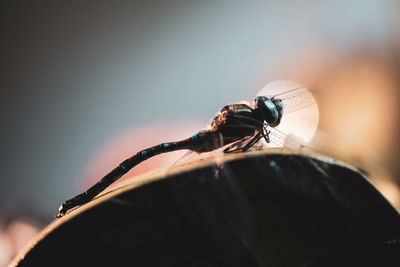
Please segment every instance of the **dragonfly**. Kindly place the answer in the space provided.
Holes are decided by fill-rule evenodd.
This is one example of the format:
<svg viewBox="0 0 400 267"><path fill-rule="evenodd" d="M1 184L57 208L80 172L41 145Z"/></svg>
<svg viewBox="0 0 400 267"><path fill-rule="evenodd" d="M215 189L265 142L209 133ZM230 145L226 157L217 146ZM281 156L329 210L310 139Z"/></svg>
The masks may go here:
<svg viewBox="0 0 400 267"><path fill-rule="evenodd" d="M179 141L163 143L140 151L120 164L95 184L86 191L70 199L63 202L59 208L56 218L62 217L70 210L89 202L110 185L116 181L134 167L144 161L154 156L164 153L180 150L188 150L199 153L210 152L222 148L224 153L240 152L246 152L261 140L265 140L266 144L271 143L271 138L282 138L285 134L276 129L284 115L303 109L315 104L315 101L308 89L304 87L297 87L272 96L258 96L253 100L243 103L229 104L223 107L211 121L207 128L202 130L190 137Z"/></svg>

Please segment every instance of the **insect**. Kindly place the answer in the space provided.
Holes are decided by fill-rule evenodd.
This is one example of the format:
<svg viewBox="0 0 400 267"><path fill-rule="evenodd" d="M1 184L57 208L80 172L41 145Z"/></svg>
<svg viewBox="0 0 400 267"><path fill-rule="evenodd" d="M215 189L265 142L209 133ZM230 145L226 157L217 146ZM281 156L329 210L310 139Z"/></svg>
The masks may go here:
<svg viewBox="0 0 400 267"><path fill-rule="evenodd" d="M302 109L315 104L314 100L308 90L303 87L298 87L271 97L263 96L259 96L254 99L251 104L231 104L224 106L212 120L208 128L199 132L188 138L180 141L164 143L140 151L120 164L98 182L85 192L78 195L73 198L62 203L56 216L58 218L64 216L68 210L91 201L97 195L139 163L156 155L173 151L185 149L200 153L212 151L228 145L224 150L225 153L240 151L247 151L258 142L262 138L269 144L270 140L271 129L279 125L283 115L292 112Z"/></svg>

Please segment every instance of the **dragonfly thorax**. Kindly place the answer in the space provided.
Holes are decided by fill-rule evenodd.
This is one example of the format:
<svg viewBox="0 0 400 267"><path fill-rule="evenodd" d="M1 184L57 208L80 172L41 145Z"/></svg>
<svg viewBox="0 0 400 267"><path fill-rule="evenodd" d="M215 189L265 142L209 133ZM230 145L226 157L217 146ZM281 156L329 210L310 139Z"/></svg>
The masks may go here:
<svg viewBox="0 0 400 267"><path fill-rule="evenodd" d="M278 126L282 117L283 113L283 104L281 100L280 99L270 98L264 96L260 96L255 99L257 100L256 101L257 109L261 116L264 121L268 123L269 126L274 127Z"/></svg>

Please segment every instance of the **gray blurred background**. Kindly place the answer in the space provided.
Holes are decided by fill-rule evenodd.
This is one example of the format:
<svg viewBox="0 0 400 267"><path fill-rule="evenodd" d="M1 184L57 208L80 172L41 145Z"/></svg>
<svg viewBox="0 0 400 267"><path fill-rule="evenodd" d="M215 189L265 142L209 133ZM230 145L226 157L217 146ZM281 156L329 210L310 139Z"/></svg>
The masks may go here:
<svg viewBox="0 0 400 267"><path fill-rule="evenodd" d="M225 104L252 97L269 81L277 79L300 79L313 82L320 79L300 76L297 70L306 68L323 60L325 69L364 49L369 57L376 54L391 59L385 51L397 51L399 32L398 2L389 0L327 1L45 1L15 1L3 1L0 5L0 66L1 136L0 217L20 212L36 218L43 223L50 221L62 201L80 192L79 183L90 161L104 144L128 131L156 123L168 124L194 122L201 127Z"/></svg>

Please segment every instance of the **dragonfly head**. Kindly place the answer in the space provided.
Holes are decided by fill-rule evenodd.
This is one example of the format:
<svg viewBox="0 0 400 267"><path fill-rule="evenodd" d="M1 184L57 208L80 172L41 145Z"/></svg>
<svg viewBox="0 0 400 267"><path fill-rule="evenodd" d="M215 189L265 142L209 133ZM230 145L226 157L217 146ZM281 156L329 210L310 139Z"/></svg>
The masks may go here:
<svg viewBox="0 0 400 267"><path fill-rule="evenodd" d="M282 100L273 98L269 98L264 96L260 96L256 98L256 102L257 108L262 116L263 120L267 122L269 126L274 127L278 126L282 117L283 113L283 104Z"/></svg>

